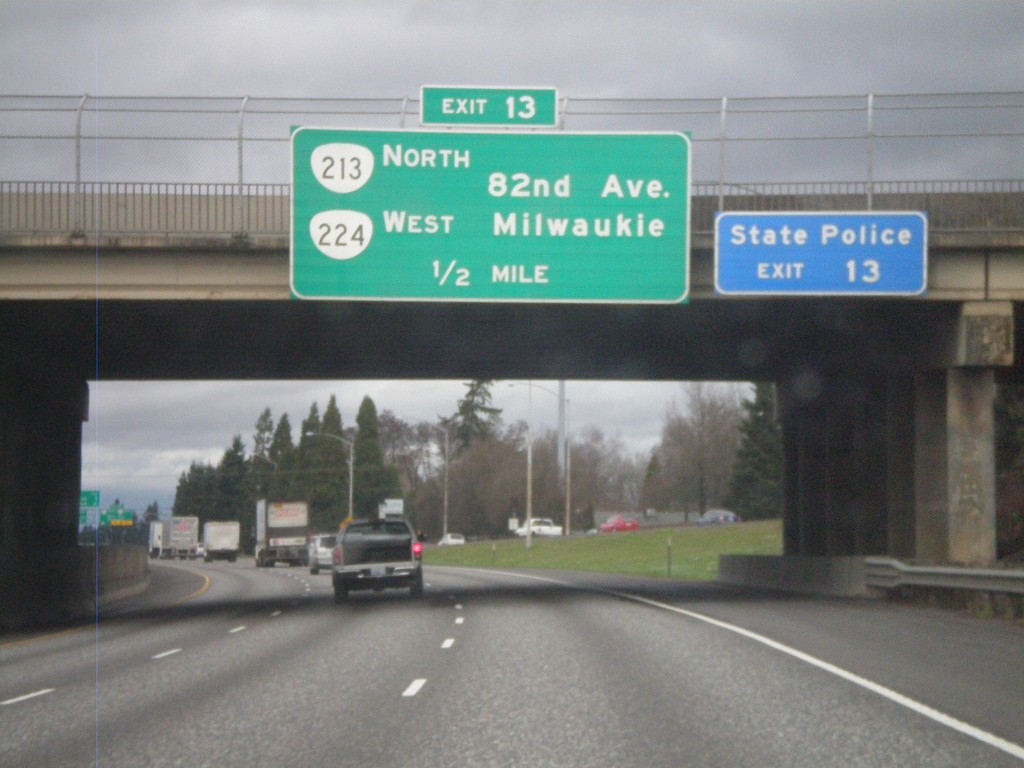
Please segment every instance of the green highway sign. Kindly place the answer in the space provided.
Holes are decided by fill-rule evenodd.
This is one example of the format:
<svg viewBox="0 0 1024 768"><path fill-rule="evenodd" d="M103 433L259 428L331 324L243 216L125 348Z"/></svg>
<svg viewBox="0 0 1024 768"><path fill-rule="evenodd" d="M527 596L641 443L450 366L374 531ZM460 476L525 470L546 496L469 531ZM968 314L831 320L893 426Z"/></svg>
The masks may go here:
<svg viewBox="0 0 1024 768"><path fill-rule="evenodd" d="M557 88L504 88L449 86L421 86L420 115L421 124L426 126L441 125L511 126L553 127L558 123Z"/></svg>
<svg viewBox="0 0 1024 768"><path fill-rule="evenodd" d="M100 520L100 524L113 527L131 527L134 523L134 511L126 508L119 504L115 504L110 507L101 513Z"/></svg>
<svg viewBox="0 0 1024 768"><path fill-rule="evenodd" d="M291 289L298 298L364 300L630 303L676 303L688 295L691 141L679 133L561 133L388 131L297 128L292 134Z"/></svg>
<svg viewBox="0 0 1024 768"><path fill-rule="evenodd" d="M87 526L95 527L99 524L100 510L100 491L96 490L84 490L80 492L80 505L79 528L83 528Z"/></svg>

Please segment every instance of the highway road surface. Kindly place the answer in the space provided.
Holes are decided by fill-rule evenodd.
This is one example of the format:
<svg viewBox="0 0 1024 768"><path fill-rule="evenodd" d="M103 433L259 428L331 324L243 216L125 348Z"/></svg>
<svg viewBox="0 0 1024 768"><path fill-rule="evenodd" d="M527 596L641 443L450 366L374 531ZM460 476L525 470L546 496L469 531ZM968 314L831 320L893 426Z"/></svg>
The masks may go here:
<svg viewBox="0 0 1024 768"><path fill-rule="evenodd" d="M329 575L288 568L256 569L250 559L233 563L153 563L153 585L145 595L125 602L95 625L64 631L0 637L0 766L343 766L708 767L1024 766L1024 627L886 603L779 598L706 585L580 574L426 568L426 597L413 601L405 591L356 594L348 605L334 605Z"/></svg>

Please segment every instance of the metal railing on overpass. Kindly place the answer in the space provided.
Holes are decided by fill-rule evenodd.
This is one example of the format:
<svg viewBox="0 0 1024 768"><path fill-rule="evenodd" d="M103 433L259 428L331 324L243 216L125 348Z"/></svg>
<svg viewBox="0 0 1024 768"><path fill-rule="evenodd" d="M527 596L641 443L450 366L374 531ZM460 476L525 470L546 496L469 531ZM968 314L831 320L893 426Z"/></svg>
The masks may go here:
<svg viewBox="0 0 1024 768"><path fill-rule="evenodd" d="M154 238L225 236L255 240L288 238L290 223L290 186L286 184L127 183L111 182L0 182L0 237L82 236L99 232L105 236L132 236ZM1024 232L1024 181L1020 180L945 182L888 182L875 184L874 201L881 210L920 210L928 213L931 232ZM866 210L865 183L863 182L726 184L726 194L719 196L717 183L694 184L690 226L695 233L711 233L717 210L772 211L833 210Z"/></svg>
<svg viewBox="0 0 1024 768"><path fill-rule="evenodd" d="M689 132L692 140L693 231L709 233L717 210L925 210L932 231L1024 231L1024 92L935 94L890 94L708 99L620 99L561 97L559 131ZM0 95L0 237L89 235L153 237L194 236L285 237L289 229L290 130L297 125L398 130L418 127L419 102L416 98L330 99Z"/></svg>

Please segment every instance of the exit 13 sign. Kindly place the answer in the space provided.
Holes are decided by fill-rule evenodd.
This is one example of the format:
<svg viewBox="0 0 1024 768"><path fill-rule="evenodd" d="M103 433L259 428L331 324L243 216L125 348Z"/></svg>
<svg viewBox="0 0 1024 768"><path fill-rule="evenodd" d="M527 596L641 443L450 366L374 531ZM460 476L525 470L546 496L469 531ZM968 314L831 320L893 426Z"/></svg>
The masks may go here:
<svg viewBox="0 0 1024 768"><path fill-rule="evenodd" d="M422 86L421 91L421 124L425 126L443 125L525 127L555 127L558 121L558 90L552 87L505 88L453 86Z"/></svg>

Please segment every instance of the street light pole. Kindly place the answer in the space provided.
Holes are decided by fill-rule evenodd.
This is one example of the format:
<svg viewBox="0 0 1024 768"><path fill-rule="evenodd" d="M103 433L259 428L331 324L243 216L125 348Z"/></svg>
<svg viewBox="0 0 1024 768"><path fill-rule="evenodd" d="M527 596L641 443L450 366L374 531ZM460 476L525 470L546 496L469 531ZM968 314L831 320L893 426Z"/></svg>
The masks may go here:
<svg viewBox="0 0 1024 768"><path fill-rule="evenodd" d="M445 466L443 500L443 536L446 536L448 532L449 490L449 461L450 457L449 450L449 430L447 425L443 428L436 425L430 425L434 429L444 432Z"/></svg>
<svg viewBox="0 0 1024 768"><path fill-rule="evenodd" d="M569 410L570 400L566 398L564 401L565 405L566 425L566 433L564 446L565 456L565 481L566 495L565 518L565 536L571 535L571 433L569 423ZM564 396L564 388L561 392Z"/></svg>
<svg viewBox="0 0 1024 768"><path fill-rule="evenodd" d="M318 432L305 432L303 436L312 437L326 437L341 442L347 446L349 450L349 456L348 509L348 516L345 523L351 522L353 518L353 509L354 467L354 443L344 438L330 433Z"/></svg>
<svg viewBox="0 0 1024 768"><path fill-rule="evenodd" d="M527 496L526 505L527 523L526 546L530 548L532 541L532 425L532 390L536 387L558 398L560 414L564 414L569 401L564 397L565 393L564 382L560 382L559 393L529 380L525 382L510 382L508 386L526 386L528 390L527 447ZM571 491L569 485L568 448L568 439L563 445L566 452L566 517L564 531L567 536L571 526L569 518ZM560 462L562 445L556 452Z"/></svg>
<svg viewBox="0 0 1024 768"><path fill-rule="evenodd" d="M529 550L532 546L532 436L532 381L527 383L528 389L528 408L527 431L527 488L526 511L526 524L527 528L526 537L526 546Z"/></svg>

